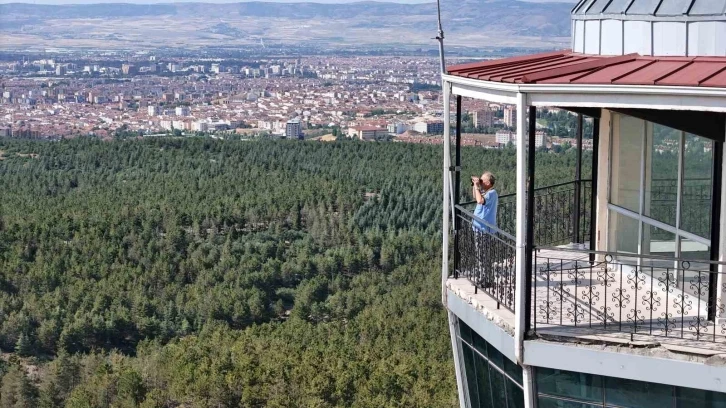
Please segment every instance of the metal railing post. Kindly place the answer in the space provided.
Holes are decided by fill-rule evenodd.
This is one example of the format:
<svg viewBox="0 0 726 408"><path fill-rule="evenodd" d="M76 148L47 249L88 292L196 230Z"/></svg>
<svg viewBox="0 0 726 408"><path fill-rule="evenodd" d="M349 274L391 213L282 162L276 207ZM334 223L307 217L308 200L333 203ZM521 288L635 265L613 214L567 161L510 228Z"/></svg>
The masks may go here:
<svg viewBox="0 0 726 408"><path fill-rule="evenodd" d="M528 183L527 188L526 215L527 219L526 224L525 263L525 278L526 282L525 289L524 331L525 335L531 329L532 295L532 288L534 240L534 221L535 177L535 143L536 121L536 106L529 106L529 134L527 164L527 179Z"/></svg>
<svg viewBox="0 0 726 408"><path fill-rule="evenodd" d="M711 235L710 260L715 261L719 261L720 243L721 196L723 153L723 142L714 141L713 155L712 184L712 189L711 198L712 202L711 219ZM710 268L708 294L708 320L712 320L716 318L717 311L718 281L718 270L717 265L711 263Z"/></svg>
<svg viewBox="0 0 726 408"><path fill-rule="evenodd" d="M592 171L591 180L590 217L590 224L589 249L591 250L596 249L597 227L596 219L597 221L597 192L598 186L599 144L599 136L600 118L593 118L593 133L592 138L593 144ZM589 257L592 264L595 260L595 255L591 253Z"/></svg>
<svg viewBox="0 0 726 408"><path fill-rule="evenodd" d="M576 135L577 145L576 166L575 173L575 184L573 208L573 238L572 243L581 243L580 234L581 208L580 201L581 203L581 190L582 186L581 181L582 177L581 170L582 155L583 123L583 114L577 114L577 131Z"/></svg>
<svg viewBox="0 0 726 408"><path fill-rule="evenodd" d="M451 201L449 196L450 192L450 169L451 165L450 148L450 97L451 93L450 84L442 80L443 97L444 107L444 122L442 179L443 183L442 188L442 251L441 278L442 302L445 307L447 306L447 291L446 282L449 276L450 267L449 264L450 249L449 245L451 222Z"/></svg>
<svg viewBox="0 0 726 408"><path fill-rule="evenodd" d="M457 206L460 204L461 184L461 134L462 112L462 95L456 95L456 130L455 153L455 166L454 195L455 215L453 220L454 224L454 278L458 278L458 275L460 267L460 236L459 232L461 223L459 219L460 213Z"/></svg>

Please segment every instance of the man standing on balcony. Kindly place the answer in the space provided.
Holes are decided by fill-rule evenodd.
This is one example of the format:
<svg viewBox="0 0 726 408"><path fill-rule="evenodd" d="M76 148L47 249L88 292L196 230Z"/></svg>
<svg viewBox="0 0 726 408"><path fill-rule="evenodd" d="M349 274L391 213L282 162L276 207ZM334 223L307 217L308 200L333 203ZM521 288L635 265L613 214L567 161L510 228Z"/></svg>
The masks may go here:
<svg viewBox="0 0 726 408"><path fill-rule="evenodd" d="M498 198L498 194L494 188L495 178L491 172L486 172L479 178L472 176L472 180L473 190L472 194L477 203L474 213L474 215L486 223L474 220L474 226L477 230L490 233L494 231L492 227L496 228Z"/></svg>

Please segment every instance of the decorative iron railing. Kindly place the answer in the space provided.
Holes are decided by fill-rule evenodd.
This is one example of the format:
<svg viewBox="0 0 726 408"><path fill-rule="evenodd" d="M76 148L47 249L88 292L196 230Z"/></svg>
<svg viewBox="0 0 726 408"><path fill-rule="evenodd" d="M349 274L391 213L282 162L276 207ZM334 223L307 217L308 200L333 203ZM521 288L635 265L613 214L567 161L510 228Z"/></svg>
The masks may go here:
<svg viewBox="0 0 726 408"><path fill-rule="evenodd" d="M583 180L579 182L574 181L552 185L535 189L535 216L534 241L535 245L558 245L576 242L583 243L589 240L592 219L590 207L591 197L591 180ZM499 197L499 202L497 210L497 227L508 234L515 235L516 221L516 194L507 194ZM577 204L575 197L579 189L580 195L579 208L575 209ZM463 206L473 206L476 202L466 202ZM578 228L575 228L575 223L579 223Z"/></svg>
<svg viewBox="0 0 726 408"><path fill-rule="evenodd" d="M497 301L497 308L502 307L514 312L516 264L516 242L513 236L493 226L487 226L485 222L463 207L457 206L456 226L454 267L455 277L463 277L469 279L477 290L482 290Z"/></svg>
<svg viewBox="0 0 726 408"><path fill-rule="evenodd" d="M631 340L637 335L658 336L700 341L726 342L726 325L713 318L724 314L724 303L715 296L718 292L718 262L688 260L653 256L566 249L561 247L539 247L534 254L534 267L532 279L532 326L536 333L564 326L595 332L616 332Z"/></svg>
<svg viewBox="0 0 726 408"><path fill-rule="evenodd" d="M482 290L496 300L500 306L514 312L516 238L514 238L516 223L516 194L500 195L497 211L497 225L477 228L484 225L483 220L478 219L468 208L476 203L470 202L456 206L456 230L454 250L454 276L468 278L478 290ZM591 189L589 180L564 183L535 189L535 217L536 223L534 231L536 245L556 245L574 242L584 242L588 240L591 222L590 211ZM579 210L576 210L577 204L576 195L580 188ZM579 222L578 229L574 224Z"/></svg>

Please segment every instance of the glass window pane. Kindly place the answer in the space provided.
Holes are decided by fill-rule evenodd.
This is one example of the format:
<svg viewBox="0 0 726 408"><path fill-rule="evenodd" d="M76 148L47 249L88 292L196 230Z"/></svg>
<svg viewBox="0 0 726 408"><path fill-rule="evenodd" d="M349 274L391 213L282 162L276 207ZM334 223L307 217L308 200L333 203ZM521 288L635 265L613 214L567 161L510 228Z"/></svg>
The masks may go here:
<svg viewBox="0 0 726 408"><path fill-rule="evenodd" d="M691 262L686 263L687 269L681 269L679 275L679 284L684 287L686 292L703 299L707 299L708 293L710 264L703 262L696 262L702 260L706 261L710 259L710 247L701 243L681 237L681 257L685 259L691 260Z"/></svg>
<svg viewBox="0 0 726 408"><path fill-rule="evenodd" d="M647 150L646 165L644 214L659 221L675 226L676 220L678 181L679 147L680 131L664 126L647 122Z"/></svg>
<svg viewBox="0 0 726 408"><path fill-rule="evenodd" d="M524 408L524 398L523 389L516 384L511 381L507 380L506 382L507 396L508 408Z"/></svg>
<svg viewBox="0 0 726 408"><path fill-rule="evenodd" d="M691 407L710 408L726 408L726 394L709 391L677 387L676 390L677 408L687 408Z"/></svg>
<svg viewBox="0 0 726 408"><path fill-rule="evenodd" d="M681 210L681 228L687 231L706 238L710 238L711 214L711 199L713 152L714 145L713 141L686 133L684 152L684 174Z"/></svg>
<svg viewBox="0 0 726 408"><path fill-rule="evenodd" d="M495 368L491 366L489 372L490 377L492 398L494 406L500 408L506 407L506 398L505 379L504 375Z"/></svg>
<svg viewBox="0 0 726 408"><path fill-rule="evenodd" d="M560 370L556 370L543 368L536 368L536 374L537 388L540 393L586 401L599 402L603 402L602 376Z"/></svg>
<svg viewBox="0 0 726 408"><path fill-rule="evenodd" d="M475 349L484 356L487 356L487 342L477 334L476 333L472 331L472 335Z"/></svg>
<svg viewBox="0 0 726 408"><path fill-rule="evenodd" d="M675 258L676 250L676 235L672 233L648 224L643 224L642 255L652 255L662 257ZM673 261L662 261L651 259L644 259L643 262L646 265L669 267L673 267Z"/></svg>
<svg viewBox="0 0 726 408"><path fill-rule="evenodd" d="M611 251L633 253L638 253L639 221L624 215L618 213L614 211L610 211L610 220L609 235L610 235L609 250Z"/></svg>
<svg viewBox="0 0 726 408"><path fill-rule="evenodd" d="M673 403L673 387L667 385L636 381L612 377L604 377L605 389L605 403L626 407L655 408L670 407Z"/></svg>
<svg viewBox="0 0 726 408"><path fill-rule="evenodd" d="M688 239L689 238L682 237L680 247L681 245L681 258L692 260L706 260L706 261L710 259L710 247L706 245L699 242Z"/></svg>
<svg viewBox="0 0 726 408"><path fill-rule="evenodd" d="M614 133L612 150L611 185L611 202L616 205L640 213L640 181L645 121L624 115L617 115L619 122L618 132Z"/></svg>
<svg viewBox="0 0 726 408"><path fill-rule="evenodd" d="M675 260L676 240L675 234L647 224L643 224L642 254L668 258L669 259L651 258L642 258L641 265L643 271L654 278L663 280L668 276L675 276L675 269L677 264Z"/></svg>
<svg viewBox="0 0 726 408"><path fill-rule="evenodd" d="M523 385L522 368L507 358L503 359L504 366L503 368L506 374L513 379L520 385Z"/></svg>
<svg viewBox="0 0 726 408"><path fill-rule="evenodd" d="M466 342L470 345L472 344L472 336L470 327L463 322L464 321L459 320L459 326L460 336L462 340Z"/></svg>
<svg viewBox="0 0 726 408"><path fill-rule="evenodd" d="M643 234L642 253L645 255L651 255L669 257L675 257L676 251L676 236L672 233L651 225L646 224L644 225Z"/></svg>
<svg viewBox="0 0 726 408"><path fill-rule="evenodd" d="M479 408L497 408L500 406L493 404L491 392L491 388L489 376L489 363L483 358L475 354L477 379L479 395ZM476 405L472 405L472 407L476 407Z"/></svg>
<svg viewBox="0 0 726 408"><path fill-rule="evenodd" d="M593 405L582 403L568 401L558 400L541 396L538 399L538 408L593 408L600 407L603 405Z"/></svg>
<svg viewBox="0 0 726 408"><path fill-rule="evenodd" d="M681 237L681 257L690 260L690 262L681 263L685 267L679 267L677 280L679 285L687 293L705 300L708 298L708 290L710 283L710 264L705 262L697 262L701 260L707 261L710 257L710 247L695 241Z"/></svg>
<svg viewBox="0 0 726 408"><path fill-rule="evenodd" d="M475 364L474 353L472 349L465 345L463 345L462 350L464 357L464 362L466 378L471 406L475 407L479 405L479 399L478 388Z"/></svg>
<svg viewBox="0 0 726 408"><path fill-rule="evenodd" d="M489 344L488 351L488 356L491 363L498 367L502 370L504 370L504 360L506 360L506 357L494 347L490 345Z"/></svg>

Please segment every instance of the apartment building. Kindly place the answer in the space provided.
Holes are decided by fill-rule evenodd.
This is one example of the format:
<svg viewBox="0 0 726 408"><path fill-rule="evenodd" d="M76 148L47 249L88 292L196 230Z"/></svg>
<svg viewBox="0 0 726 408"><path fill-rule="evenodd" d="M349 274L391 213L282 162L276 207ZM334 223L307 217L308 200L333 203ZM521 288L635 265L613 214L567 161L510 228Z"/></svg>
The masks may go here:
<svg viewBox="0 0 726 408"><path fill-rule="evenodd" d="M495 118L495 112L488 108L472 112L472 118L474 126L478 128L485 128L493 126Z"/></svg>
<svg viewBox="0 0 726 408"><path fill-rule="evenodd" d="M376 127L370 126L357 126L348 128L347 136L351 138L356 138L362 140L374 140L377 138L386 136L388 133L388 129L384 129Z"/></svg>
<svg viewBox="0 0 726 408"><path fill-rule="evenodd" d="M516 107L511 106L507 106L504 109L503 115L504 113L503 121L505 125L511 128L516 127L517 121L517 111Z"/></svg>
<svg viewBox="0 0 726 408"><path fill-rule="evenodd" d="M513 132L509 131L497 131L495 135L496 144L497 143L501 145L505 145L511 142L514 142L515 136Z"/></svg>
<svg viewBox="0 0 726 408"><path fill-rule="evenodd" d="M289 139L303 139L304 135L302 129L302 124L299 118L294 119L290 120L286 123L285 132L285 137Z"/></svg>
<svg viewBox="0 0 726 408"><path fill-rule="evenodd" d="M417 132L427 134L442 134L444 131L444 121L421 121L423 122L418 122L414 124L413 129Z"/></svg>

